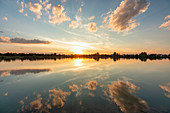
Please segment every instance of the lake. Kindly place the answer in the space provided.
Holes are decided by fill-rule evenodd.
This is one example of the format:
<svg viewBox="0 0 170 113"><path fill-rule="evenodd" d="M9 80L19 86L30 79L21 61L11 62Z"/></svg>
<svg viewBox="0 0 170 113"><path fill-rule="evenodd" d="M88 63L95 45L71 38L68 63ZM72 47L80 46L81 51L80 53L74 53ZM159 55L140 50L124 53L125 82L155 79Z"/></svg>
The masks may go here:
<svg viewBox="0 0 170 113"><path fill-rule="evenodd" d="M93 59L62 59L60 60L49 60L27 61L22 61L18 60L9 62L1 61L0 64L0 113L28 113L32 112L37 113L54 113L58 112L65 113L92 113L96 112L103 113L119 113L123 112L128 113L139 113L143 112L156 113L170 113L170 60L147 60L145 63L139 60L129 59L121 59L117 61L110 59L100 59L98 62Z"/></svg>

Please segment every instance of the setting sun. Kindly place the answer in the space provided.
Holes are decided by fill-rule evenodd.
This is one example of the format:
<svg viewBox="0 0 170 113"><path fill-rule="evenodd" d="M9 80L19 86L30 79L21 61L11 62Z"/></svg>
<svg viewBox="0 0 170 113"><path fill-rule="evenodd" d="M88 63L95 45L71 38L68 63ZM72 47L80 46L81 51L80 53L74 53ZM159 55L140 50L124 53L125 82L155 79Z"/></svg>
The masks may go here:
<svg viewBox="0 0 170 113"><path fill-rule="evenodd" d="M74 46L72 50L74 53L75 54L82 54L83 52L83 50L82 52L83 48L79 46Z"/></svg>

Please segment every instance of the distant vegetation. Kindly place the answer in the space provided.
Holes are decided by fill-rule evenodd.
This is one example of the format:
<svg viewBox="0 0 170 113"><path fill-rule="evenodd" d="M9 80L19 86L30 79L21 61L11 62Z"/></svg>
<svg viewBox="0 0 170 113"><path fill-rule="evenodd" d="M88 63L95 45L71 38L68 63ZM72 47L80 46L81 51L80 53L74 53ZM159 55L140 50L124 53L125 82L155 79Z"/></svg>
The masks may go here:
<svg viewBox="0 0 170 113"><path fill-rule="evenodd" d="M58 54L55 53L51 54L45 54L29 53L0 53L0 61L4 60L5 61L13 61L17 60L17 59L22 61L25 60L31 60L29 61L39 60L54 59L54 60L58 59L71 58L81 58L96 59L94 60L99 61L101 59L107 59L109 58L114 60L115 61L122 59L120 58L125 59L140 59L142 61L147 61L147 59L151 60L155 60L160 59L158 60L165 59L169 59L170 61L170 53L169 55L165 54L147 54L146 52L142 52L139 54L122 54L122 55L118 53L114 52L113 54L100 54L98 53L85 55L83 54L70 54L72 55Z"/></svg>

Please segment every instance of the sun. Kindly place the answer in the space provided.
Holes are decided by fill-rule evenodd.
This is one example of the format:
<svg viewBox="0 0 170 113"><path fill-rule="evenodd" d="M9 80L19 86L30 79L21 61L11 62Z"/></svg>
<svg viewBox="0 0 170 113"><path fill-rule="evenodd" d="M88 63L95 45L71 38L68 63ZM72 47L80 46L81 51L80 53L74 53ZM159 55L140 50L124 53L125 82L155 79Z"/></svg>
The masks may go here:
<svg viewBox="0 0 170 113"><path fill-rule="evenodd" d="M74 53L75 54L83 54L83 50L82 52L83 48L83 47L78 46L74 46L72 50Z"/></svg>

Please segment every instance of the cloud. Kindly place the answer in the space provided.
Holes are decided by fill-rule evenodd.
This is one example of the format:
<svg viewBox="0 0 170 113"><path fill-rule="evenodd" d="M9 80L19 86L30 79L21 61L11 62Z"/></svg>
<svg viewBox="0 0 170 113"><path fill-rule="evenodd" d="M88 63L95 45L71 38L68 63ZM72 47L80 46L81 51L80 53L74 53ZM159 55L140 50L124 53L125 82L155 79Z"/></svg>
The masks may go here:
<svg viewBox="0 0 170 113"><path fill-rule="evenodd" d="M34 3L33 6L30 1L29 6L30 6L29 10L35 13L36 13L37 17L37 19L40 19L41 14L42 15L41 11L43 7L42 6L42 5L38 3Z"/></svg>
<svg viewBox="0 0 170 113"><path fill-rule="evenodd" d="M61 0L62 3L64 3L68 0Z"/></svg>
<svg viewBox="0 0 170 113"><path fill-rule="evenodd" d="M91 21L95 19L95 16L92 16L88 19Z"/></svg>
<svg viewBox="0 0 170 113"><path fill-rule="evenodd" d="M66 30L63 29L63 31L69 34L77 36L81 36L83 35L77 34L77 33Z"/></svg>
<svg viewBox="0 0 170 113"><path fill-rule="evenodd" d="M170 26L170 20L167 21L162 24L161 24L160 28L164 27L168 27L167 28Z"/></svg>
<svg viewBox="0 0 170 113"><path fill-rule="evenodd" d="M21 12L19 13L23 13L24 9L21 9L17 11Z"/></svg>
<svg viewBox="0 0 170 113"><path fill-rule="evenodd" d="M37 39L30 40L22 38L15 37L17 38L12 38L1 36L0 37L0 43L12 43L25 44L48 44L52 43L48 41L44 41Z"/></svg>
<svg viewBox="0 0 170 113"><path fill-rule="evenodd" d="M21 1L21 5L23 9L24 6L24 1Z"/></svg>
<svg viewBox="0 0 170 113"><path fill-rule="evenodd" d="M105 28L105 26L104 25L100 25L100 28Z"/></svg>
<svg viewBox="0 0 170 113"><path fill-rule="evenodd" d="M21 1L21 9L17 10L21 13L23 13L24 9L24 1ZM19 5L19 1L17 1L18 3Z"/></svg>
<svg viewBox="0 0 170 113"><path fill-rule="evenodd" d="M170 15L169 15L165 17L164 20L170 19Z"/></svg>
<svg viewBox="0 0 170 113"><path fill-rule="evenodd" d="M170 30L170 20L169 20L165 22L158 27L160 28L164 28L166 30ZM164 20L170 19L170 15L169 15L165 17Z"/></svg>
<svg viewBox="0 0 170 113"><path fill-rule="evenodd" d="M0 36L0 42L5 42L3 43L8 42L10 41L10 38L8 37Z"/></svg>
<svg viewBox="0 0 170 113"><path fill-rule="evenodd" d="M81 7L82 7L86 4L84 2L81 2Z"/></svg>
<svg viewBox="0 0 170 113"><path fill-rule="evenodd" d="M97 81L91 81L87 83L89 91L90 90L95 90L97 87L97 83L98 85Z"/></svg>
<svg viewBox="0 0 170 113"><path fill-rule="evenodd" d="M47 13L48 15L49 13L48 9L49 10L50 10L52 5L53 4L47 4L44 9Z"/></svg>
<svg viewBox="0 0 170 113"><path fill-rule="evenodd" d="M164 89L162 90L167 91L163 94L168 98L170 98L170 83L165 84L167 85L159 85L161 89Z"/></svg>
<svg viewBox="0 0 170 113"><path fill-rule="evenodd" d="M96 23L92 22L90 23L88 23L88 30L91 32L95 32L99 29L96 27Z"/></svg>
<svg viewBox="0 0 170 113"><path fill-rule="evenodd" d="M126 30L126 32L127 32L135 28L141 24L134 22L137 21L132 19L132 18L143 13L147 10L149 5L151 4L149 3L145 0L123 0L120 5L115 11L110 11L108 14L107 12L108 16L104 17L104 19L103 23L106 23L108 28L109 28L114 31L122 32L122 31Z"/></svg>
<svg viewBox="0 0 170 113"><path fill-rule="evenodd" d="M146 101L139 99L141 98L137 98L137 97L132 95L132 93L133 93L139 88L137 87L133 84L127 81L128 82L123 82L119 80L118 82L115 82L108 85L109 91L109 95L105 94L108 96L112 99L113 99L115 103L119 106L122 112L129 113L141 113L146 112L149 108L147 103L146 102Z"/></svg>
<svg viewBox="0 0 170 113"><path fill-rule="evenodd" d="M7 17L3 17L4 20L8 21L8 18Z"/></svg>
<svg viewBox="0 0 170 113"><path fill-rule="evenodd" d="M78 11L80 14L82 12L82 8L79 8Z"/></svg>
<svg viewBox="0 0 170 113"><path fill-rule="evenodd" d="M24 15L27 16L29 15L25 13Z"/></svg>
<svg viewBox="0 0 170 113"><path fill-rule="evenodd" d="M69 27L74 29L78 27L79 25L80 24L76 21L71 21L71 24L70 22Z"/></svg>
<svg viewBox="0 0 170 113"><path fill-rule="evenodd" d="M70 18L66 16L66 12L62 12L64 11L64 7L60 5L55 5L57 6L53 6L52 11L53 16L49 15L49 20L50 18L49 23L57 24L56 23L60 24L65 21L70 21Z"/></svg>
<svg viewBox="0 0 170 113"><path fill-rule="evenodd" d="M49 0L40 0L40 3L45 6L46 4L47 2L48 4Z"/></svg>

